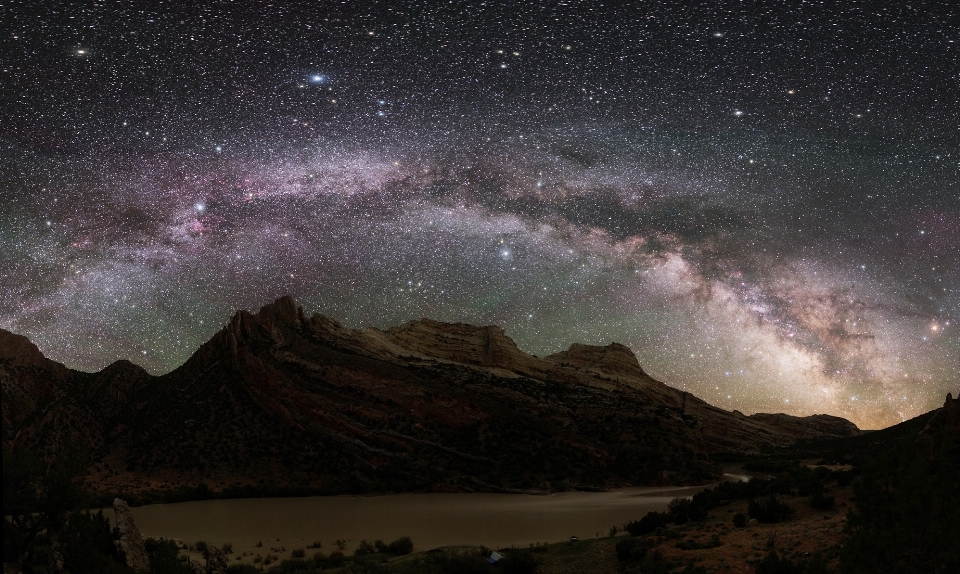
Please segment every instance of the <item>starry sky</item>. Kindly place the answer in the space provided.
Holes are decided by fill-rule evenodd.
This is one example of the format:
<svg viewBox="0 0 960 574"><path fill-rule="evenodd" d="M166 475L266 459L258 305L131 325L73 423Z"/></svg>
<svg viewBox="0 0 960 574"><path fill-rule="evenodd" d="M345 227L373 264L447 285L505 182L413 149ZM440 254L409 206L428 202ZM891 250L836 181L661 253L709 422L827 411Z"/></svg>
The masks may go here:
<svg viewBox="0 0 960 574"><path fill-rule="evenodd" d="M0 327L29 336L48 357L88 372L125 357L159 375L177 367L239 308L254 309L288 293L309 313L324 313L353 328L393 326L418 317L502 326L523 350L543 356L577 343L629 345L650 375L724 408L751 412L826 413L847 417L863 428L881 428L930 410L960 388L960 8L955 2L706 2L690 7L678 2L487 2L3 2L0 11Z"/></svg>

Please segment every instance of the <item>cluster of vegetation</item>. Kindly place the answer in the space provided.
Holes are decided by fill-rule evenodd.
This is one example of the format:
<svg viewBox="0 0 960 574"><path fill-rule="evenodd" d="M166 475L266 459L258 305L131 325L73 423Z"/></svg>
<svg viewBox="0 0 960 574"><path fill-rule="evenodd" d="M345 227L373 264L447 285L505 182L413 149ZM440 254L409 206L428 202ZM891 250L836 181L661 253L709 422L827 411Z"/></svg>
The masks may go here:
<svg viewBox="0 0 960 574"><path fill-rule="evenodd" d="M761 523L775 523L784 521L791 517L795 514L795 510L789 505L779 501L776 497L772 496L761 501L751 500L748 505L748 516L755 519Z"/></svg>
<svg viewBox="0 0 960 574"><path fill-rule="evenodd" d="M785 556L779 556L775 550L771 550L756 566L756 574L828 574L832 571L827 567L827 562L818 552L809 557L800 559L797 563Z"/></svg>
<svg viewBox="0 0 960 574"><path fill-rule="evenodd" d="M351 559L344 557L342 553L336 552L330 556L338 555L338 559L334 561L318 552L312 560L294 559L283 560L268 570L274 574L318 574L326 569L343 567L352 574L490 574L492 570L500 574L537 574L538 562L532 550L512 549L499 550L503 557L493 567L488 563L489 549L479 548L471 551L445 550L434 550L398 563L387 563L377 559L374 553L362 552ZM249 564L231 565L228 570L229 574L258 574L263 571Z"/></svg>
<svg viewBox="0 0 960 574"><path fill-rule="evenodd" d="M929 439L929 449L918 440L904 441L880 454L863 461L862 475L852 484L857 506L847 515L847 528L850 538L844 546L840 561L840 570L846 574L887 573L937 573L960 572L960 438L948 428L944 428Z"/></svg>
<svg viewBox="0 0 960 574"><path fill-rule="evenodd" d="M642 574L667 574L675 570L680 564L665 560L659 551L649 552L652 545L646 539L630 537L619 541L615 547L621 572L634 572L638 570ZM676 571L680 574L707 574L706 568L695 565L691 560L683 570Z"/></svg>
<svg viewBox="0 0 960 574"><path fill-rule="evenodd" d="M747 482L724 482L711 489L704 490L690 498L678 498L671 501L666 512L650 512L640 519L626 523L623 528L632 536L646 535L672 524L681 525L690 522L699 522L706 519L709 511L734 500L749 500L749 517L763 523L772 523L786 520L795 514L795 510L787 504L779 500L776 496L809 496L811 507L824 510L833 508L835 497L826 495L828 482L835 480L840 485L848 484L857 471L832 471L822 467L812 469L793 462L774 461L771 465L761 462L756 465L766 469L776 469L782 474L769 478L755 478ZM733 519L736 526L746 526L747 516L738 513Z"/></svg>
<svg viewBox="0 0 960 574"><path fill-rule="evenodd" d="M390 574L489 574L493 571L504 574L536 574L539 563L531 549L502 549L498 552L503 556L493 567L488 563L489 549L481 547L474 550L461 551L455 550L434 550L415 557L410 560L391 566L389 570Z"/></svg>
<svg viewBox="0 0 960 574"><path fill-rule="evenodd" d="M377 553L389 554L397 556L410 554L413 549L413 543L410 537L405 536L386 544L381 540L377 540L372 544L365 540L361 541L354 553L357 557Z"/></svg>

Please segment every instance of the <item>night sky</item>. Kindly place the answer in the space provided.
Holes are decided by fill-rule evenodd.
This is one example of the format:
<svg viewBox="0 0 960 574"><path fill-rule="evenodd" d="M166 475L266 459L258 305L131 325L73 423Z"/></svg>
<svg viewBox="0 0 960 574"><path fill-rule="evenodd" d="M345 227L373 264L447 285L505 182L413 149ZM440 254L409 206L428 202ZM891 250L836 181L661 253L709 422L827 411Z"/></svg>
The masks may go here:
<svg viewBox="0 0 960 574"><path fill-rule="evenodd" d="M175 369L240 308L255 309L288 293L309 313L325 313L352 327L387 327L420 317L502 326L523 350L543 356L577 343L629 345L650 375L726 409L799 414L828 413L846 417L864 428L881 428L937 407L960 383L960 4L945 2L706 2L691 8L680 3L522 2L207 2L2 3L0 19L0 326L32 339L48 357L90 372L125 357L158 374Z"/></svg>

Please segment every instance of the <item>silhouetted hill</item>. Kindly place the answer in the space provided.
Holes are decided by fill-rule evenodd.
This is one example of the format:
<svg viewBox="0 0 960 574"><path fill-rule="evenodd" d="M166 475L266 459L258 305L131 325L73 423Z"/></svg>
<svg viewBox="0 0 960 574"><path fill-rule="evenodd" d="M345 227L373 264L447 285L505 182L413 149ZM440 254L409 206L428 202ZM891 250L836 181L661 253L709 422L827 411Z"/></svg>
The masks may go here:
<svg viewBox="0 0 960 574"><path fill-rule="evenodd" d="M181 367L158 378L123 360L97 373L80 373L48 360L24 337L0 331L0 377L3 383L3 445L27 448L48 457L79 454L90 458L89 480L101 488L144 490L207 482L219 487L241 484L304 485L330 492L426 490L502 490L580 488L706 481L718 478L720 469L709 457L719 452L743 455L765 451L807 438L856 435L859 429L847 420L828 416L752 415L724 411L648 377L629 348L616 344L600 347L575 344L568 350L541 359L522 352L500 327L442 323L424 319L386 330L352 330L325 316L306 317L288 296L254 313L240 311Z"/></svg>
<svg viewBox="0 0 960 574"><path fill-rule="evenodd" d="M800 441L779 451L778 456L785 458L802 459L822 458L828 462L849 463L859 467L862 460L875 460L888 452L902 448L921 448L925 436L933 436L940 426L945 426L944 432L960 435L957 400L948 394L944 406L887 428L881 430L865 432L859 435L846 437L820 438Z"/></svg>

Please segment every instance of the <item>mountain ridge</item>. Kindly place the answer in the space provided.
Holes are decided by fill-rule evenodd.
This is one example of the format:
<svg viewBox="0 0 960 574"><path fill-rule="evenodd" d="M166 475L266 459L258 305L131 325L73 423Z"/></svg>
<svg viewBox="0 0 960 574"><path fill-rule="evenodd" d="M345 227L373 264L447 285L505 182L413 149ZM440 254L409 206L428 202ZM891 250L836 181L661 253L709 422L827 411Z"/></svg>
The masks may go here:
<svg viewBox="0 0 960 574"><path fill-rule="evenodd" d="M96 373L80 373L48 360L24 337L0 331L0 378L3 382L3 445L27 447L51 458L79 444L90 460L89 477L104 488L148 489L208 481L216 485L265 483L314 485L335 492L422 490L533 490L701 482L718 478L720 469L710 457L722 453L748 455L805 439L860 434L854 423L832 416L750 415L728 412L648 377L630 349L617 343L601 347L575 343L563 351L541 358L522 352L500 327L418 320L388 329L351 330L330 317L305 314L288 295L254 313L240 310L177 370L155 377L134 364L121 360Z"/></svg>

